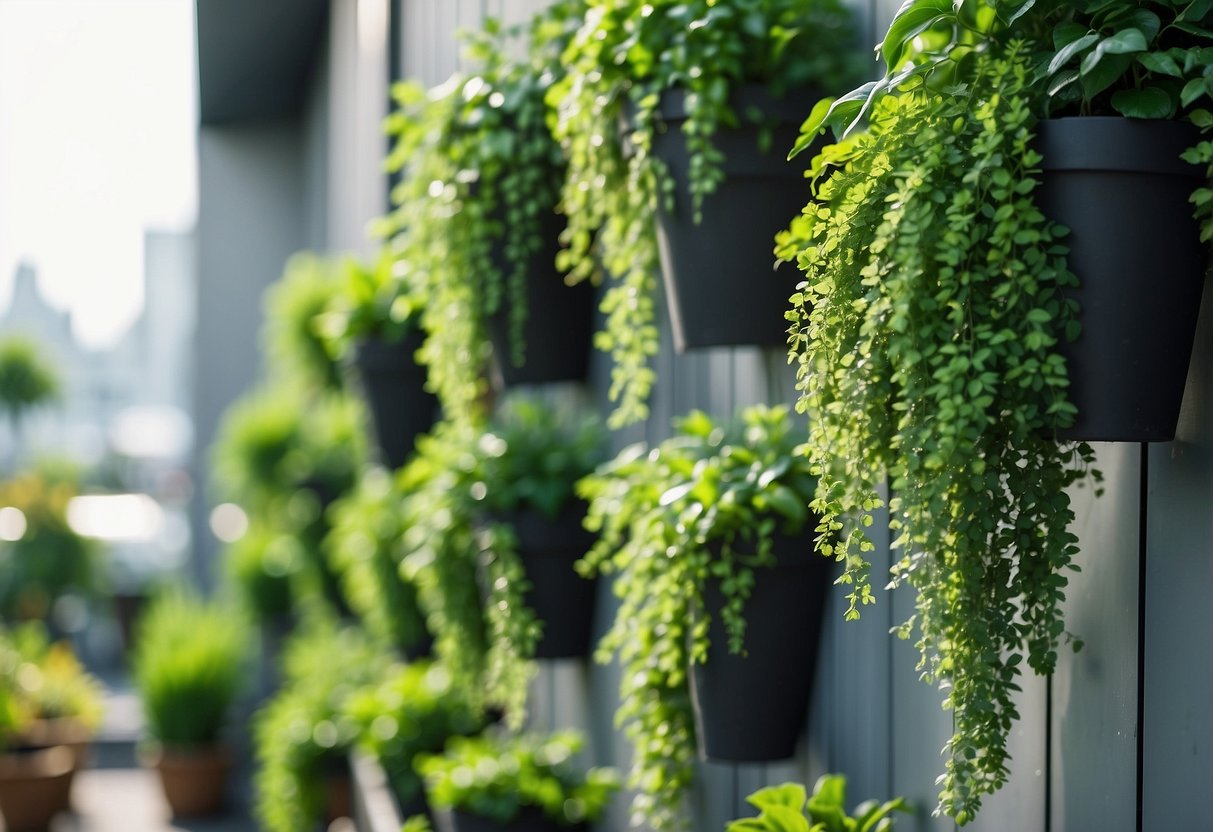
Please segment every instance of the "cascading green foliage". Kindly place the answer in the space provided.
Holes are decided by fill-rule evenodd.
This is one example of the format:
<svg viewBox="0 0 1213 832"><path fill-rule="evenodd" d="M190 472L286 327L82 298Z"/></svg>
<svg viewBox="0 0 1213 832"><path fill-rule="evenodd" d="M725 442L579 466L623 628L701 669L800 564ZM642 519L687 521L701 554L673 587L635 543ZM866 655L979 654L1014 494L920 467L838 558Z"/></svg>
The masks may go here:
<svg viewBox="0 0 1213 832"><path fill-rule="evenodd" d="M483 31L470 37L466 56L475 68L428 92L413 82L397 84L392 91L398 107L387 122L395 143L386 163L402 177L391 193L396 209L379 224L379 234L392 237L393 252L405 285L427 300L420 320L428 335L418 357L429 367L429 383L452 419L479 412L487 363L491 352L486 327L491 316L508 314L512 339L511 355L498 357L502 362L525 363L522 329L527 317L525 285L529 266L546 245L543 230L556 210L563 173L561 152L547 130L544 91L555 81L556 61L582 3L563 0L536 16L524 32L503 29L494 19L486 21ZM511 45L523 33L529 34L530 56L521 60L510 57Z"/></svg>
<svg viewBox="0 0 1213 832"><path fill-rule="evenodd" d="M380 684L367 687L350 696L342 710L357 728L358 744L374 756L382 765L400 802L405 805L421 798L422 781L415 768L415 758L421 753L440 753L451 737L473 735L483 730L485 721L468 702L466 695L454 686L452 677L441 665L425 661L395 668Z"/></svg>
<svg viewBox="0 0 1213 832"><path fill-rule="evenodd" d="M611 628L598 647L597 659L605 663L617 655L622 665L618 719L635 748L629 782L637 791L632 806L632 823L661 831L685 827L682 794L694 776L695 737L688 684L690 664L705 662L709 647L709 621L702 609L702 593L709 580L719 580L726 602L722 615L733 653L744 649L745 605L754 582L754 570L772 564L772 533L806 531L810 514L805 507L815 490L807 459L794 451L806 437L785 408L747 408L740 423L725 430L699 411L678 422L676 436L649 451L636 444L578 484L579 493L591 502L585 525L601 537L578 567L586 574L616 574L614 591L621 601Z"/></svg>
<svg viewBox="0 0 1213 832"><path fill-rule="evenodd" d="M531 399L516 397L503 403L498 415L483 432L463 423L445 422L419 441L417 457L401 474L404 520L404 576L416 583L439 656L461 689L476 691L481 704L503 708L511 726L520 726L525 715L527 686L534 671L532 660L542 627L522 599L529 588L513 532L503 514L532 508L553 518L574 499L574 483L602 459L606 437L599 421Z"/></svg>
<svg viewBox="0 0 1213 832"><path fill-rule="evenodd" d="M270 832L295 832L313 827L323 816L326 772L343 768L361 726L345 709L347 701L365 686L379 683L388 673L383 656L356 628L340 628L319 615L310 620L307 628L294 634L284 649L282 664L283 686L255 716L253 728L256 769L254 775L255 799L254 812L262 828Z"/></svg>
<svg viewBox="0 0 1213 832"><path fill-rule="evenodd" d="M322 316L332 304L341 286L336 268L318 255L302 253L293 256L287 263L282 277L265 292L266 321L261 334L273 371L319 390L335 390L341 387L340 372L321 327Z"/></svg>
<svg viewBox="0 0 1213 832"><path fill-rule="evenodd" d="M441 810L456 810L505 825L518 818L529 809L537 809L558 827L573 827L598 820L604 813L610 797L618 788L618 778L613 769L595 768L581 773L573 761L585 742L575 731L548 735L497 736L492 734L452 740L442 755L419 755L417 767L425 779L428 796L433 806Z"/></svg>
<svg viewBox="0 0 1213 832"><path fill-rule="evenodd" d="M1063 292L1076 281L1066 269L1064 231L1044 217L1033 202L1039 156L1032 148L1035 87L1025 46L1015 43L974 57L961 86L940 95L914 83L876 101L869 128L825 149L815 163L815 200L780 239L781 254L796 259L806 276L790 308L790 358L798 367L799 408L810 415L807 454L820 478L812 508L822 515L817 550L844 562L851 618L873 600L868 554L874 547L867 534L886 477L896 559L891 585L907 583L917 591L916 612L897 631L917 642L923 679L940 685L954 720L938 808L964 824L1007 778L1007 737L1017 713L1013 698L1023 663L1042 674L1051 672L1065 631L1060 606L1076 549L1068 487L1085 479L1093 456L1088 445L1058 444L1054 433L1072 422L1065 361L1057 352L1058 338L1077 335L1074 304Z"/></svg>
<svg viewBox="0 0 1213 832"><path fill-rule="evenodd" d="M429 637L419 605L416 587L400 575L400 564L402 559L401 538L405 528L399 507L404 495L393 475L381 468L367 470L356 489L347 497L337 502L331 509L332 528L324 544L328 558L340 575L344 594L369 634L383 644L404 653L422 646Z"/></svg>
<svg viewBox="0 0 1213 832"><path fill-rule="evenodd" d="M776 96L810 85L827 90L848 79L852 38L850 17L839 0L608 0L588 0L584 21L563 55L567 75L554 85L547 96L556 113L552 129L568 157L568 174L563 187L563 210L569 221L560 264L572 280L598 279L600 266L611 280L601 306L608 319L595 344L614 360L610 397L619 403L610 423L614 427L641 420L648 415L647 399L656 377L649 363L659 347L654 299L659 265L653 219L662 200L689 199L695 213L722 181L722 156L713 139L718 130L753 116L735 111L729 96L743 84L764 84ZM692 170L689 194L673 194L673 182L652 152L654 136L661 128L656 110L663 93L685 90L690 117L684 128Z"/></svg>

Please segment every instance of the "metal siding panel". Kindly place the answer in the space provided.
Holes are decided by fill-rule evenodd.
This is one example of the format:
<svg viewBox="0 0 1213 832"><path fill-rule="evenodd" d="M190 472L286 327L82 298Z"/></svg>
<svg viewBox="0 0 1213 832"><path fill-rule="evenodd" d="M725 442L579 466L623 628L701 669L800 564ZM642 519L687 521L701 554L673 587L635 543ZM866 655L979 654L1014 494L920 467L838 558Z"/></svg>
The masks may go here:
<svg viewBox="0 0 1213 832"><path fill-rule="evenodd" d="M1076 529L1081 553L1076 560L1083 571L1070 576L1065 607L1067 629L1086 642L1080 653L1062 649L1052 683L1052 746L1050 750L1053 830L1134 830L1136 810L1136 743L1140 471L1142 448L1127 444L1097 444L1098 464L1105 476L1105 495L1097 501L1090 488L1076 489L1072 495L1077 515Z"/></svg>
<svg viewBox="0 0 1213 832"><path fill-rule="evenodd" d="M934 780L943 771L944 759L940 752L952 732L952 716L941 708L942 694L937 687L919 682L918 653L912 643L893 638L891 661L891 685L885 696L891 696L892 744L891 795L903 796L915 809L914 817L898 822L898 830L907 827L911 830L936 832L955 829L955 824L946 818L934 818L931 814L937 804L938 789ZM892 593L892 615L895 623L900 623L914 613L914 597L912 588L905 586Z"/></svg>
<svg viewBox="0 0 1213 832"><path fill-rule="evenodd" d="M997 793L984 799L981 814L965 829L975 832L1005 832L1010 823L1023 832L1042 832L1046 828L1047 802L1046 798L1048 766L1048 680L1036 675L1029 670L1019 681L1023 691L1014 698L1021 717L1013 727L1008 746L1010 757L1010 773L1007 785Z"/></svg>
<svg viewBox="0 0 1213 832"><path fill-rule="evenodd" d="M1147 519L1143 781L1143 817L1147 829L1196 829L1209 826L1209 813L1200 798L1213 782L1213 633L1213 606L1209 602L1213 581L1213 526L1210 522L1210 507L1213 503L1213 421L1209 392L1213 385L1213 293L1205 292L1176 442L1150 447Z"/></svg>

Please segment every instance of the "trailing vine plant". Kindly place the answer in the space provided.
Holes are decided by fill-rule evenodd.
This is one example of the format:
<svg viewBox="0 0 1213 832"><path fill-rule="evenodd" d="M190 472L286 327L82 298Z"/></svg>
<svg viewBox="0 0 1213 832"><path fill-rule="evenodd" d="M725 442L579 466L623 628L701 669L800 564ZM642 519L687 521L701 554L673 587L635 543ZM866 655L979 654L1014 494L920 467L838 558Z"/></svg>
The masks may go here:
<svg viewBox="0 0 1213 832"><path fill-rule="evenodd" d="M757 569L774 564L771 535L778 530L792 534L809 528L806 504L815 490L807 459L794 451L806 438L786 408L747 408L738 424L723 428L698 411L677 422L677 435L654 448L632 445L579 484L578 491L591 503L585 526L601 537L577 568L587 574L615 574L614 592L622 600L610 630L601 641L595 657L605 664L617 655L621 663L620 704L616 717L635 749L628 784L637 791L632 804L632 824L658 830L682 829L686 826L681 797L694 775L695 733L688 683L691 664L705 662L709 647L709 620L701 601L707 582L719 579L726 601L722 614L732 653L744 650L746 604Z"/></svg>
<svg viewBox="0 0 1213 832"><path fill-rule="evenodd" d="M850 618L873 599L866 553L873 548L863 529L880 503L877 487L887 477L896 550L892 586L910 583L918 592L916 612L897 632L916 639L924 678L942 686L954 721L938 809L966 823L1007 777L1007 737L1016 714L1013 698L1024 662L1038 673L1050 673L1066 631L1059 607L1076 550L1067 486L1099 477L1088 445L1058 445L1052 438L1074 418L1059 340L1078 337L1078 311L1066 292L1077 281L1066 269L1065 231L1043 217L1033 200L1041 158L1031 147L1037 120L1052 115L1118 115L1146 119L1187 118L1207 130L1213 117L1195 106L1210 99L1209 59L1213 52L1213 1L910 0L901 6L879 48L888 68L885 76L814 108L795 151L808 145L824 125L844 137L813 161L814 201L778 241L779 256L797 261L806 274L788 314L790 357L799 367L799 404L813 424L806 450L821 476L814 507L823 515L817 549L846 562ZM1192 197L1208 237L1213 197L1205 187ZM1208 165L1213 147L1202 141L1185 158Z"/></svg>
<svg viewBox="0 0 1213 832"><path fill-rule="evenodd" d="M900 554L892 569L892 587L907 583L917 591L915 613L896 630L901 637L916 639L923 679L940 685L954 720L938 809L965 824L1007 777L1007 735L1018 714L1013 698L1023 663L1042 675L1053 670L1064 630L1060 606L1077 546L1069 527L1075 516L1065 489L1086 477L1093 454L1087 445L1058 445L1053 436L1073 420L1065 363L1056 350L1060 333L1076 334L1075 307L1062 291L1076 282L1065 266L1064 231L1043 216L1032 200L1040 157L1032 148L1034 91L1029 56L1021 43L986 52L968 64L964 89L941 95L919 84L876 101L868 129L827 148L814 163L816 200L780 239L781 256L797 259L806 276L790 308L790 358L798 365L799 408L811 417L807 455L820 478L812 506L821 516L817 550L844 562L850 619L873 600L868 553L875 547L865 531L881 501L878 489L887 477L893 546Z"/></svg>
<svg viewBox="0 0 1213 832"><path fill-rule="evenodd" d="M647 417L647 400L656 377L649 363L660 345L654 310L659 265L653 218L661 202L689 199L695 214L721 183L723 155L713 139L720 128L761 120L762 114L739 112L730 95L743 84L763 84L778 98L811 84L828 90L846 79L851 41L850 17L839 0L626 0L588 0L585 18L563 55L567 73L549 91L554 133L565 149L569 168L562 192L562 209L569 220L559 264L571 281L610 278L601 306L607 320L594 342L614 360L609 397L618 404L610 422L613 428ZM689 116L684 129L692 170L689 194L675 194L669 174L652 154L654 136L661 128L658 109L662 95L675 90L686 91Z"/></svg>
<svg viewBox="0 0 1213 832"><path fill-rule="evenodd" d="M551 407L533 399L515 397L506 401L485 431L454 422L443 423L429 436L419 439L417 457L401 474L404 514L404 574L419 587L421 604L436 639L436 651L462 690L471 691L475 703L503 710L510 727L520 727L526 713L527 686L534 673L533 658L543 625L523 600L529 587L514 532L504 514L529 508L553 519L574 502L574 484L602 459L606 436L598 420Z"/></svg>
<svg viewBox="0 0 1213 832"><path fill-rule="evenodd" d="M503 28L497 20L487 20L482 31L467 35L467 58L477 68L427 92L418 83L397 83L391 91L398 107L386 124L395 143L387 160L388 170L402 174L392 193L395 210L378 224L378 234L391 236L396 268L413 294L427 299L420 321L428 336L418 356L429 368L429 383L451 419L479 412L485 388L485 373L491 352L486 322L504 310L508 313L511 338L510 355L497 358L520 366L526 359L522 334L527 315L525 284L533 258L545 248L544 223L556 210L563 173L562 153L547 130L544 91L556 81L557 59L581 10L580 0L563 0L534 17L527 28ZM521 61L510 56L511 43L529 34L529 55Z"/></svg>

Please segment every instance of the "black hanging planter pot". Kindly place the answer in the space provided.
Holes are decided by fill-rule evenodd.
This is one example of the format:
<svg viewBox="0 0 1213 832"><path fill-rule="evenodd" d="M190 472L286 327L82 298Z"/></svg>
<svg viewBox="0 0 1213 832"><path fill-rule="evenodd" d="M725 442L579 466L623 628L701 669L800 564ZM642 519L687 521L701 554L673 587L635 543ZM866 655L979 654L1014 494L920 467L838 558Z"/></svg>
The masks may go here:
<svg viewBox="0 0 1213 832"><path fill-rule="evenodd" d="M540 809L529 807L522 810L519 816L509 821L499 821L458 810L440 811L434 814L440 832L589 832L589 825L584 823L571 826L563 826L545 815Z"/></svg>
<svg viewBox="0 0 1213 832"><path fill-rule="evenodd" d="M1041 121L1036 145L1043 157L1038 203L1048 217L1068 227L1069 265L1081 284L1073 294L1080 306L1081 335L1076 342L1058 344L1070 370L1070 398L1079 411L1075 425L1060 435L1067 440L1152 442L1173 440L1185 384L1209 253L1207 244L1201 243L1189 196L1204 182L1203 170L1178 158L1200 139L1199 130L1185 122L1133 120L1116 117L1078 117Z"/></svg>
<svg viewBox="0 0 1213 832"><path fill-rule="evenodd" d="M574 562L583 557L593 544L595 538L581 526L585 505L577 503L554 520L535 510L522 511L498 518L512 526L518 542L518 553L532 588L524 596L527 604L543 624L543 635L536 648L536 659L584 658L590 650L597 593L597 581L582 578L573 568Z"/></svg>
<svg viewBox="0 0 1213 832"><path fill-rule="evenodd" d="M556 255L560 248L559 237L564 225L564 218L553 210L545 213L541 226L542 244L529 260L525 290L526 318L522 329L523 363L517 366L513 360L510 318L511 300L507 281L501 307L487 322L488 335L493 348L495 371L501 384L510 386L584 380L587 374L593 328L594 289L588 280L569 287L555 266ZM500 242L495 247L492 255L499 272L508 279L511 269ZM504 234L513 233L503 221Z"/></svg>
<svg viewBox="0 0 1213 832"><path fill-rule="evenodd" d="M400 342L392 343L375 340L362 341L356 345L354 364L368 409L381 461L393 470L403 466L412 452L416 437L433 427L438 406L436 397L425 390L426 368L415 361L414 356L425 338L420 331L413 331Z"/></svg>
<svg viewBox="0 0 1213 832"><path fill-rule="evenodd" d="M709 633L710 645L706 662L692 667L690 684L700 756L709 761L760 762L792 758L805 727L816 668L820 632L833 563L815 552L809 536L778 536L774 541L775 566L754 569L755 582L744 613L747 622L743 655L731 654L721 613L725 601L717 580L709 583L704 592L704 609L711 617Z"/></svg>
<svg viewBox="0 0 1213 832"><path fill-rule="evenodd" d="M722 167L725 178L714 193L704 200L701 222L695 224L689 190L690 162L682 129L687 119L686 96L680 90L664 94L656 115L659 125L654 138L653 155L665 164L676 186L673 211L659 210L657 220L658 245L675 346L679 352L694 348L747 345L774 346L787 344L785 310L800 278L795 264L784 263L775 268L774 237L800 213L810 194L803 172L813 154L807 151L791 163L785 158L798 136L800 123L819 96L806 91L778 100L763 86L748 86L737 90L730 101L743 122L741 127L721 127L712 140L725 157ZM770 133L765 152L760 146L763 130L746 119L747 112L760 113Z"/></svg>

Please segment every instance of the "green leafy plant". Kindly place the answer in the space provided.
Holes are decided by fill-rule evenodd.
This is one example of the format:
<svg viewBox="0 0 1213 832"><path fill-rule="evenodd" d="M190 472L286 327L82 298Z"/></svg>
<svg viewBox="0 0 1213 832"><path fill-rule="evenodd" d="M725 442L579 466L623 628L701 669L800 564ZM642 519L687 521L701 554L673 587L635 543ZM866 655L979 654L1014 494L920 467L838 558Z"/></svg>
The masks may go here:
<svg viewBox="0 0 1213 832"><path fill-rule="evenodd" d="M309 603L320 593L327 603L344 612L347 603L321 545L329 530L326 510L330 503L355 487L367 454L362 424L363 411L354 397L337 391L315 395L294 384L283 383L262 388L237 401L226 413L212 452L216 483L223 496L240 504L249 515L253 527L277 536L273 553L281 566L290 568L295 586L293 599Z"/></svg>
<svg viewBox="0 0 1213 832"><path fill-rule="evenodd" d="M326 307L312 319L316 330L327 345L327 352L338 360L350 360L355 344L364 341L400 342L420 325L422 303L410 293L401 264L393 257L390 250L384 249L369 266L351 258L341 262L337 289Z"/></svg>
<svg viewBox="0 0 1213 832"><path fill-rule="evenodd" d="M225 576L254 619L261 622L286 619L295 607L292 583L304 565L305 557L299 549L298 540L291 535L275 531L261 523L251 527L242 537L225 548L223 557Z"/></svg>
<svg viewBox="0 0 1213 832"><path fill-rule="evenodd" d="M79 474L71 464L45 461L0 484L0 506L18 510L24 521L24 531L16 541L0 541L0 614L8 621L52 621L56 600L67 596L93 597L101 584L96 543L76 533L68 523L67 514L68 503L80 493Z"/></svg>
<svg viewBox="0 0 1213 832"><path fill-rule="evenodd" d="M185 751L219 742L230 708L240 687L248 652L249 635L246 624L234 610L221 603L205 601L179 588L164 591L153 599L139 623L138 639L133 661L133 676L142 701L150 735L164 746Z"/></svg>
<svg viewBox="0 0 1213 832"><path fill-rule="evenodd" d="M892 828L895 820L892 816L895 811L909 812L908 808L900 797L883 803L870 799L860 804L852 816L846 812L846 777L839 775L824 775L817 781L812 795L807 796L803 784L789 783L761 789L747 797L747 801L760 810L760 817L735 820L727 825L726 832L879 832Z"/></svg>
<svg viewBox="0 0 1213 832"><path fill-rule="evenodd" d="M636 444L578 484L579 493L591 502L585 525L601 537L579 566L585 573L617 573L614 589L621 601L613 625L598 647L598 660L605 662L617 655L622 665L621 703L616 716L636 748L629 782L638 792L633 803L633 822L661 830L683 826L682 795L693 775L694 731L687 677L692 664L707 659L709 619L702 609L702 595L708 580L719 580L727 602L722 612L732 653L743 651L745 630L745 605L757 570L773 563L771 536L778 531L794 534L806 530L810 516L805 506L815 490L808 460L794 450L806 437L785 408L752 407L744 411L738 424L726 429L698 411L676 423L677 435L649 451Z"/></svg>
<svg viewBox="0 0 1213 832"><path fill-rule="evenodd" d="M476 734L484 728L484 719L454 686L452 677L439 663L419 662L394 669L382 683L357 692L346 703L344 711L357 727L360 746L372 754L382 765L401 804L406 805L420 797L422 784L413 764L419 754L441 752L449 738Z"/></svg>
<svg viewBox="0 0 1213 832"><path fill-rule="evenodd" d="M256 764L254 812L262 827L270 832L295 832L309 828L323 817L325 792L323 782L326 772L342 767L358 736L359 726L345 711L346 701L364 686L374 684L385 677L387 670L382 654L355 628L340 628L321 617L313 617L306 628L293 635L283 653L283 685L271 700L255 715L253 729Z"/></svg>
<svg viewBox="0 0 1213 832"><path fill-rule="evenodd" d="M1054 436L1073 421L1065 362L1057 350L1058 340L1076 335L1075 305L1063 292L1076 281L1067 270L1062 230L1043 216L1033 201L1040 156L1033 149L1033 106L1039 95L1030 49L1015 42L983 51L964 65L963 86L940 94L919 83L878 98L867 129L825 149L814 164L816 200L779 240L782 256L797 259L805 277L790 310L790 358L798 367L799 408L809 414L808 459L820 477L812 508L821 514L817 551L844 562L850 619L873 600L868 553L875 547L865 531L882 502L878 490L887 479L895 552L891 586L909 583L916 591L916 612L897 631L916 641L922 678L940 685L953 718L939 809L965 824L1007 777L1007 734L1018 715L1013 697L1024 662L1038 673L1051 673L1065 632L1060 606L1077 549L1068 486L1085 481L1093 456L1087 445L1058 444Z"/></svg>
<svg viewBox="0 0 1213 832"><path fill-rule="evenodd" d="M540 625L522 599L528 587L512 531L500 514L530 508L554 517L574 500L573 484L601 459L606 437L600 422L534 400L514 398L502 406L500 415L485 432L457 423L444 423L418 442L417 459L401 474L405 501L405 575L417 584L439 655L462 687L482 691L487 703L504 708L512 725L519 726L524 715L527 684L534 671L530 661L540 634Z"/></svg>
<svg viewBox="0 0 1213 832"><path fill-rule="evenodd" d="M104 690L99 680L87 672L66 642L52 642L44 626L38 622L31 622L7 631L0 630L0 697L8 700L11 723L14 733L28 743L33 744L50 735L44 730L40 736L35 729L48 721L70 720L90 734L99 726L103 713ZM2 715L0 715L0 735L4 732Z"/></svg>
<svg viewBox="0 0 1213 832"><path fill-rule="evenodd" d="M337 389L341 387L341 375L322 327L323 321L342 286L335 266L317 255L299 252L288 261L282 277L268 289L265 295L266 320L262 332L263 341L274 373L320 389Z"/></svg>
<svg viewBox="0 0 1213 832"><path fill-rule="evenodd" d="M1023 41L1032 73L1033 105L1039 115L1115 115L1151 119L1191 115L1193 104L1207 103L1213 86L1213 76L1208 69L1213 51L1213 5L1205 0L1081 0L1075 3L1058 0L911 0L900 7L878 49L887 67L886 74L831 102L822 102L806 125L805 145L821 123L841 133L857 127L879 98L919 84L950 95L966 90L972 61L986 51L1004 49L1011 40Z"/></svg>
<svg viewBox="0 0 1213 832"><path fill-rule="evenodd" d="M34 342L20 337L9 337L0 342L0 409L4 412L15 432L19 431L22 417L31 409L47 403L57 395L59 388L59 380L54 369Z"/></svg>
<svg viewBox="0 0 1213 832"><path fill-rule="evenodd" d="M431 807L440 810L456 810L505 823L516 818L527 808L540 809L546 817L564 827L598 819L618 786L618 778L612 769L593 768L583 774L574 767L573 759L584 743L578 734L565 732L547 736L484 736L452 739L443 755L420 755L417 768L424 778Z"/></svg>
<svg viewBox="0 0 1213 832"><path fill-rule="evenodd" d="M695 214L720 184L723 155L714 142L717 131L747 121L761 121L762 113L738 112L730 96L744 84L764 84L777 97L810 85L829 90L848 79L851 18L838 0L738 0L726 4L708 0L589 0L582 24L563 55L567 73L547 94L554 113L553 130L568 157L568 173L563 187L562 210L570 220L564 237L569 247L559 260L571 280L600 279L599 264L612 281L601 303L607 322L595 339L598 347L613 356L611 399L618 402L612 427L646 418L647 398L656 377L649 363L659 348L654 299L659 264L653 219L662 201L689 199ZM693 171L688 194L675 194L670 176L652 153L654 135L662 129L658 113L661 96L677 90L686 92L689 117L683 129ZM619 129L626 116L630 126Z"/></svg>
<svg viewBox="0 0 1213 832"><path fill-rule="evenodd" d="M397 478L382 469L369 469L353 492L335 504L331 511L332 529L325 541L328 559L340 573L344 594L369 634L384 644L404 653L422 646L430 637L420 607L415 586L401 575L400 567L404 554L401 543L405 526L400 504L405 495Z"/></svg>
<svg viewBox="0 0 1213 832"><path fill-rule="evenodd" d="M526 29L504 29L491 18L481 32L468 38L467 58L474 69L428 92L413 83L396 84L392 93L399 108L386 123L394 141L387 168L402 175L391 196L396 210L381 224L380 233L393 236L393 249L405 283L427 301L420 319L428 335L418 357L429 367L429 382L448 414L460 418L479 409L490 352L486 325L491 317L508 313L512 342L510 354L497 358L519 365L526 361L522 330L527 317L525 285L532 262L545 248L544 228L555 211L564 168L561 152L546 129L544 91L553 82L559 54L581 3L563 0L537 15ZM529 57L511 58L511 43L523 34L529 35Z"/></svg>

